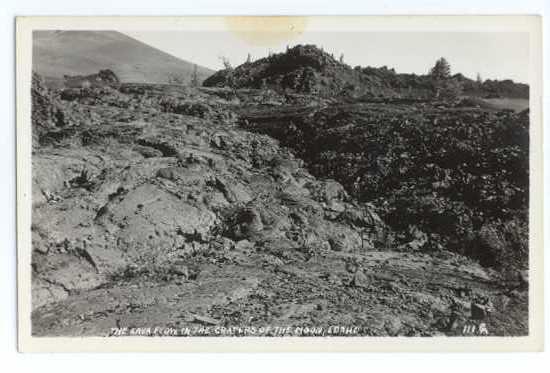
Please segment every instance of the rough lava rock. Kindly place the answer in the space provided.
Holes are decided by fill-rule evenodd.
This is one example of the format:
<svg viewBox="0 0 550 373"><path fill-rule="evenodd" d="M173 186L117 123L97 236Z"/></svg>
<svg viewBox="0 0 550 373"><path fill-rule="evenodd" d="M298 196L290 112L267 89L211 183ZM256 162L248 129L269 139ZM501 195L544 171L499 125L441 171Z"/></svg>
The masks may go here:
<svg viewBox="0 0 550 373"><path fill-rule="evenodd" d="M337 181L315 179L294 154L272 138L240 128L234 119L236 102L256 104L257 91L240 91L238 101L223 89L190 89L186 87L126 84L107 90L100 86L80 90L73 100L51 100L51 93L41 87L39 79L33 79L33 134L48 141L37 141L33 154L32 269L32 334L39 336L108 335L112 327L210 325L279 325L358 326L360 335L436 335L449 332L439 327L438 319L451 317L458 289L471 289L462 302L473 302L478 293L492 299L496 309L487 319L489 329L496 335L521 334L527 329L522 321L524 289L508 299L505 312L499 309L504 288L483 267L457 254L439 257L428 254L392 251L389 231L372 206L354 201ZM177 102L201 102L196 111L192 106L174 110L162 108L167 96ZM58 109L74 120L70 130L61 132L54 119ZM351 260L355 273L347 271Z"/></svg>

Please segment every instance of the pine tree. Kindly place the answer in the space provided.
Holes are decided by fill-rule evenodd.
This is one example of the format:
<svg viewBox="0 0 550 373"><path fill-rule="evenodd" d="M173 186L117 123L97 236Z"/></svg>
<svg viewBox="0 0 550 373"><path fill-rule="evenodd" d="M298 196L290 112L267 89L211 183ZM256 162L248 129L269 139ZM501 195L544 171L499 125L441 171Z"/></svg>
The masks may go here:
<svg viewBox="0 0 550 373"><path fill-rule="evenodd" d="M478 72L476 77L476 81L478 84L482 84L483 82L483 81L479 72Z"/></svg>
<svg viewBox="0 0 550 373"><path fill-rule="evenodd" d="M344 54L342 53L339 58L339 62L343 64L344 62Z"/></svg>
<svg viewBox="0 0 550 373"><path fill-rule="evenodd" d="M432 84L434 92L434 98L447 101L454 101L461 95L463 87L461 83L456 79L451 77L451 68L449 62L443 57L441 57L430 70L430 75L432 80Z"/></svg>
<svg viewBox="0 0 550 373"><path fill-rule="evenodd" d="M431 68L430 73L430 74L434 79L439 80L447 79L450 77L451 73L451 69L450 65L447 60L443 57L442 57L436 61L435 65Z"/></svg>
<svg viewBox="0 0 550 373"><path fill-rule="evenodd" d="M252 58L250 53L248 53L246 63L251 63Z"/></svg>
<svg viewBox="0 0 550 373"><path fill-rule="evenodd" d="M193 72L191 82L191 86L193 87L197 87L199 86L199 82L197 65L195 63L194 65Z"/></svg>
<svg viewBox="0 0 550 373"><path fill-rule="evenodd" d="M223 65L226 70L232 70L232 66L228 58L224 56L220 56L219 58L221 59Z"/></svg>

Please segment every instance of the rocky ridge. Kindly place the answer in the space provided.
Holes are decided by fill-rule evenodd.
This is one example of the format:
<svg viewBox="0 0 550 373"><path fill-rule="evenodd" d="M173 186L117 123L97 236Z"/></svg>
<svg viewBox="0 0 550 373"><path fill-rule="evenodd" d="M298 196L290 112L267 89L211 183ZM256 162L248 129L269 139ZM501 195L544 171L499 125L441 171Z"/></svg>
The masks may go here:
<svg viewBox="0 0 550 373"><path fill-rule="evenodd" d="M351 66L346 63L343 54L339 59L314 45L297 45L281 53L276 53L254 61L248 61L238 66L220 70L204 80L203 85L209 87L223 87L265 89L272 89L282 92L298 92L342 99L357 98L376 98L386 100L390 98L399 98L414 101L423 101L432 99L435 87L430 75L419 75L411 73L398 73L392 68ZM462 87L464 95L470 96L495 98L504 97L529 99L529 88L527 84L513 82L512 80L487 80L481 83L468 78L459 73L452 76Z"/></svg>

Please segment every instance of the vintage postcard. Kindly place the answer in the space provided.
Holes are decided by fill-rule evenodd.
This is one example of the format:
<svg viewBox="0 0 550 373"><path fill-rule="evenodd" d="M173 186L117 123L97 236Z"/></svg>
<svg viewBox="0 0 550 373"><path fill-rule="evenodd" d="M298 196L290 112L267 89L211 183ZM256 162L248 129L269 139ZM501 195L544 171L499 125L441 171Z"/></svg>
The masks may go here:
<svg viewBox="0 0 550 373"><path fill-rule="evenodd" d="M21 351L540 351L543 347L541 24L538 16L365 16L297 17L21 17L17 19L17 170L19 346Z"/></svg>

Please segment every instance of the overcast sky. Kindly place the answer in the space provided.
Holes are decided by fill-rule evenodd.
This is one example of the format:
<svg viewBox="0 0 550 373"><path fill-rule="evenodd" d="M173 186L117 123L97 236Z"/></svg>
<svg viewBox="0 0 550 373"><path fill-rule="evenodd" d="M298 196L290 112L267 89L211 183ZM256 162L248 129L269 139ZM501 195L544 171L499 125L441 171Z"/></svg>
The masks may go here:
<svg viewBox="0 0 550 373"><path fill-rule="evenodd" d="M450 62L453 74L459 72L474 79L479 72L483 79L512 79L519 82L528 82L529 58L529 35L524 33L485 32L481 33L459 32L306 32L290 41L278 39L276 35L266 37L267 42L259 46L248 43L234 33L220 31L202 32L174 31L138 31L125 33L132 37L180 58L217 70L223 67L219 56L226 56L235 67L245 61L249 52L254 59L264 57L271 51L276 52L284 51L287 45L306 44L314 44L322 47L337 58L343 53L345 62L352 66L386 66L395 68L397 72L425 74L439 57L444 57Z"/></svg>

